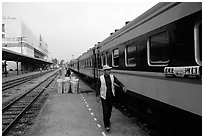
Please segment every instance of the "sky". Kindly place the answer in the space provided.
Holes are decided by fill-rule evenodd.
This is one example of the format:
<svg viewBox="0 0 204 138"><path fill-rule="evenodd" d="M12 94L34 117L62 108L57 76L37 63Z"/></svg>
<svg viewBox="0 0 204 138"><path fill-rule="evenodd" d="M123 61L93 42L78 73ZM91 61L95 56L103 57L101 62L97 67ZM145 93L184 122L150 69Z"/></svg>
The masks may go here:
<svg viewBox="0 0 204 138"><path fill-rule="evenodd" d="M67 1L57 2L49 1L37 2L33 1L29 2L9 1L10 2L4 1L2 3L2 15L16 18L21 19L37 37L41 34L44 41L48 43L49 58L56 58L60 60L70 61L72 58L76 58L86 51L90 48L94 47L95 43L101 42L109 36L112 31L113 33L115 29L119 29L125 26L125 21L131 21L149 9L153 6L159 2L157 1L140 1L136 0L132 1L127 0L125 1L96 1L98 0L92 1L85 0L81 1L76 0L74 1Z"/></svg>

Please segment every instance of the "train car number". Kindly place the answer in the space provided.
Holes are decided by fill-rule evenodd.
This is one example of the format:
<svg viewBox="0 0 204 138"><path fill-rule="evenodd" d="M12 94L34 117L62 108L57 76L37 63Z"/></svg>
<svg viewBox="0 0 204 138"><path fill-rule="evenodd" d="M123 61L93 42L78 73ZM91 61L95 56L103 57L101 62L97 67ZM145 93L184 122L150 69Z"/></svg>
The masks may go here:
<svg viewBox="0 0 204 138"><path fill-rule="evenodd" d="M201 76L201 66L187 66L185 67L165 67L164 69L164 73L166 77L186 77L197 78Z"/></svg>

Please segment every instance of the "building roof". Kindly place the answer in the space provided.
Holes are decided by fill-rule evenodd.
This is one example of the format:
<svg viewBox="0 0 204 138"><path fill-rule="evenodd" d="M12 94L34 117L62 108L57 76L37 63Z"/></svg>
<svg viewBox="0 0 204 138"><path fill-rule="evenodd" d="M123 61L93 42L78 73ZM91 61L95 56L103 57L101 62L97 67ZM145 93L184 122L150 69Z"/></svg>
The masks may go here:
<svg viewBox="0 0 204 138"><path fill-rule="evenodd" d="M3 48L2 49L2 60L11 61L26 62L32 63L35 64L47 64L49 65L53 63L43 60L44 59L35 58L25 55L19 54L21 53L14 52L14 51Z"/></svg>

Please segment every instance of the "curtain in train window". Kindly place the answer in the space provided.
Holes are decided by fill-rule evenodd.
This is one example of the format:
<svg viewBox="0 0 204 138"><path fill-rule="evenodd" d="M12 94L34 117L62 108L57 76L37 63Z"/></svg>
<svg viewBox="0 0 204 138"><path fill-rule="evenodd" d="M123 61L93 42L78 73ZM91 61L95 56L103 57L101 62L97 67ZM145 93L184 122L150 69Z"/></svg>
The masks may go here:
<svg viewBox="0 0 204 138"><path fill-rule="evenodd" d="M136 52L136 46L135 45L131 45L127 47L126 50L126 66L135 66L136 64L136 54L135 56Z"/></svg>
<svg viewBox="0 0 204 138"><path fill-rule="evenodd" d="M165 64L169 62L169 40L167 32L164 32L153 36L151 36L150 41L150 58L151 64Z"/></svg>
<svg viewBox="0 0 204 138"><path fill-rule="evenodd" d="M115 49L114 51L113 49L113 57L112 59L113 63L112 61L113 66L118 66L119 64L119 49Z"/></svg>

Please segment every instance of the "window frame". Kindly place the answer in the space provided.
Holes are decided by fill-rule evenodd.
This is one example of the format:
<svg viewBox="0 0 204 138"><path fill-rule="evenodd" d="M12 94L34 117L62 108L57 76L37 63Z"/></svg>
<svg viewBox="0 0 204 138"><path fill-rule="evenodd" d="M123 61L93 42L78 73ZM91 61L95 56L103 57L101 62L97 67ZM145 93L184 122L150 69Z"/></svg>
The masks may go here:
<svg viewBox="0 0 204 138"><path fill-rule="evenodd" d="M104 66L103 56L103 52L100 57L101 57L101 65Z"/></svg>
<svg viewBox="0 0 204 138"><path fill-rule="evenodd" d="M91 62L90 60L90 65L92 68L93 64L93 58L90 58Z"/></svg>
<svg viewBox="0 0 204 138"><path fill-rule="evenodd" d="M2 25L2 32L5 33L5 26L7 25L3 24Z"/></svg>
<svg viewBox="0 0 204 138"><path fill-rule="evenodd" d="M5 34L2 34L2 39L5 39Z"/></svg>
<svg viewBox="0 0 204 138"><path fill-rule="evenodd" d="M136 62L133 66L133 64L128 64L127 53L127 49L128 47L132 47L132 46L136 48L136 51L134 52L137 52L137 46L135 45L127 45L125 48L125 66L128 67L134 67L138 64ZM135 58L136 60L136 57Z"/></svg>
<svg viewBox="0 0 204 138"><path fill-rule="evenodd" d="M155 61L157 62L153 61L152 63L150 56L150 46L151 48L150 44L152 44L150 42L152 37L160 34L165 33L167 34L168 40L169 42L169 35L167 31L162 31L164 32L160 32L152 35L148 37L147 44L147 61L149 66L156 67L162 67L167 66L170 60L170 59L167 61L161 62L163 61Z"/></svg>
<svg viewBox="0 0 204 138"><path fill-rule="evenodd" d="M107 65L109 65L108 62L108 52L106 52L105 55L105 61Z"/></svg>
<svg viewBox="0 0 204 138"><path fill-rule="evenodd" d="M117 50L118 50L118 57L115 58L118 58L119 61L119 49L117 48L116 48L112 50L112 66L115 67L119 67L119 63L118 61L118 65L115 65L114 62L114 57L115 59L114 55L114 51Z"/></svg>
<svg viewBox="0 0 204 138"><path fill-rule="evenodd" d="M199 32L199 25L202 25L202 23L203 22L200 21L196 22L196 23L194 27L194 48L195 56L195 60L198 65L202 66L202 60L200 60L202 56L201 54L200 56L200 49L201 51L200 46L200 42L199 37L200 39ZM202 48L202 45L201 46Z"/></svg>

